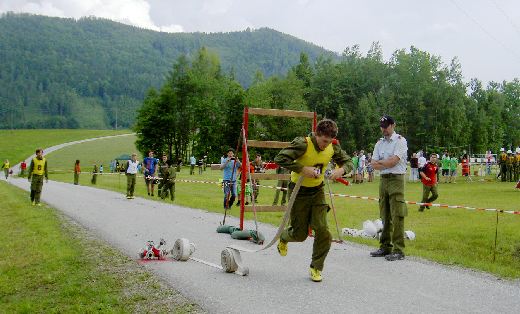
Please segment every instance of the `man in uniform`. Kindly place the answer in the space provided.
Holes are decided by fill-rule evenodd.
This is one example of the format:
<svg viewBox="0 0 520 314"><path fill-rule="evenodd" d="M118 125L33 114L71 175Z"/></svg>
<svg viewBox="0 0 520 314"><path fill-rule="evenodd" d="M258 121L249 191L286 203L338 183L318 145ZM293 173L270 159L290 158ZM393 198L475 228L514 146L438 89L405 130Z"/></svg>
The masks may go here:
<svg viewBox="0 0 520 314"><path fill-rule="evenodd" d="M254 168L254 173L261 173L265 172L264 166L264 162L262 160L261 155L257 153L255 159L252 163L252 164ZM259 196L260 181L256 179L255 178L252 182L253 190L253 195L255 203L257 202L258 194Z"/></svg>
<svg viewBox="0 0 520 314"><path fill-rule="evenodd" d="M506 167L506 173L507 181L512 182L513 182L513 176L514 178L513 171L514 163L516 159L514 155L513 157L512 150L508 150L507 152Z"/></svg>
<svg viewBox="0 0 520 314"><path fill-rule="evenodd" d="M500 169L499 176L501 176L501 181L503 182L507 181L507 174L506 176L507 170L506 162L507 160L507 155L504 148L502 148L500 149L501 153L498 160L499 168Z"/></svg>
<svg viewBox="0 0 520 314"><path fill-rule="evenodd" d="M520 181L520 147L517 147L516 150L516 154L515 163L513 166L515 175L514 182L518 182L519 179Z"/></svg>
<svg viewBox="0 0 520 314"><path fill-rule="evenodd" d="M158 191L157 193L160 198L161 195L163 186L164 186L165 181L164 177L168 176L168 170L169 166L167 154L163 154L161 158L161 160L159 160L158 167L159 182L158 185Z"/></svg>
<svg viewBox="0 0 520 314"><path fill-rule="evenodd" d="M407 142L405 138L395 132L395 120L391 117L385 114L380 120L380 128L384 137L379 140L375 146L372 158L372 165L374 169L381 171L381 176L379 192L379 200L380 216L383 222L384 227L380 239L380 248L369 254L374 257L384 257L390 261L401 260L405 258L404 249L404 219L407 214L407 209L404 198L404 176L406 172Z"/></svg>
<svg viewBox="0 0 520 314"><path fill-rule="evenodd" d="M280 193L282 193L281 204L283 207L286 203L287 192L288 184L288 180L278 180L277 188L275 192L275 196L273 202L273 206L278 204L279 196ZM279 166L276 170L277 175L278 174L287 174L290 172L286 168L280 167Z"/></svg>
<svg viewBox="0 0 520 314"><path fill-rule="evenodd" d="M328 119L324 119L318 123L315 134L305 137L296 137L288 147L280 151L274 161L280 166L291 170L291 181L289 185L289 196L300 177L304 177L302 184L291 209L289 226L281 234L278 245L278 250L281 256L286 256L288 248L288 242L302 242L307 238L309 227L313 229L315 234L310 272L311 280L319 283L322 279L321 272L324 266L325 259L330 249L332 237L328 229L326 215L329 209L324 195L324 173L331 159L340 167L333 170L330 179L334 180L351 171L353 167L350 157L341 149L339 142L335 140L338 130L336 123Z"/></svg>
<svg viewBox="0 0 520 314"><path fill-rule="evenodd" d="M176 170L174 164L168 165L168 162L165 162L167 166L167 168L162 170L162 188L160 191L160 198L165 199L170 193L170 197L171 201L175 201L175 188Z"/></svg>
<svg viewBox="0 0 520 314"><path fill-rule="evenodd" d="M127 191L126 198L129 199L133 199L134 197L134 193L136 181L136 177L138 165L139 163L136 158L137 154L132 152L131 159L127 161L124 168L127 179Z"/></svg>
<svg viewBox="0 0 520 314"><path fill-rule="evenodd" d="M45 176L46 182L48 182L48 174L47 163L46 158L43 157L43 149L39 148L40 149L36 149L36 157L33 158L30 164L28 174L28 181L31 182L31 194L30 194L32 205L41 206L40 202L40 198L43 185L43 180Z"/></svg>

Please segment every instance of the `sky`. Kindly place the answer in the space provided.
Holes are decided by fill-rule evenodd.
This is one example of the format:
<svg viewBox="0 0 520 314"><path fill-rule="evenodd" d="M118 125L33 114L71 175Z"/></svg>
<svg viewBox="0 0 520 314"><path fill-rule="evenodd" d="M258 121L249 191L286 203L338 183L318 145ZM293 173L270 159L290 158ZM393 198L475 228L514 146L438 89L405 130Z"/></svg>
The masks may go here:
<svg viewBox="0 0 520 314"><path fill-rule="evenodd" d="M408 49L412 46L440 57L447 66L455 56L459 60L465 80L478 77L483 83L509 81L520 77L520 0L364 0L210 0L0 0L0 13L11 11L62 17L79 18L83 16L94 16L106 18L127 24L164 32L228 32L267 27L289 34L327 49L340 53L346 48L357 44L364 55L373 42L380 42L385 60L389 60L393 52L399 49Z"/></svg>

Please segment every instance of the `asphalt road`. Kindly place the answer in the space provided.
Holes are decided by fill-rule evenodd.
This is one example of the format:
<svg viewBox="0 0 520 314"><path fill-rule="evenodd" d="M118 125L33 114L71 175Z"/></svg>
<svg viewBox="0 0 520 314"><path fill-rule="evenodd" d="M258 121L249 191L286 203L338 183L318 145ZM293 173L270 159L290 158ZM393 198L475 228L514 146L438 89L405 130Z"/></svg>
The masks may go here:
<svg viewBox="0 0 520 314"><path fill-rule="evenodd" d="M290 243L288 256L284 257L279 256L274 246L260 253L241 253L242 258L250 270L250 274L244 277L226 273L218 269L190 260L186 262L170 261L145 263L147 267L170 283L176 289L211 313L358 313L362 312L413 313L520 313L520 283L497 279L492 276L456 267L448 267L409 257L403 261L389 262L381 258L369 258L370 247L351 244L333 244L325 265L323 282L317 283L310 281L308 274L312 244L312 238L302 243ZM220 265L220 252L229 244L240 244L247 247L258 248L255 244L245 241L232 240L229 235L215 233L222 218L220 214L138 198L129 201L121 194L104 190L58 182L50 181L43 188L42 201L66 214L121 251L137 260L137 253L148 240L158 241L161 237L167 240L167 247L171 247L177 238L188 238L197 248L193 256L208 262ZM277 229L273 227L260 223L260 229L269 241ZM9 182L26 190L30 188L26 179L9 178ZM238 225L237 219L230 217L228 223ZM254 228L254 224L248 221L247 228Z"/></svg>
<svg viewBox="0 0 520 314"><path fill-rule="evenodd" d="M248 277L225 273L221 270L192 260L185 262L174 261L150 262L144 265L168 282L176 289L211 313L441 313L520 313L520 281L499 280L493 276L457 267L449 267L423 260L409 257L401 261L389 262L381 258L371 258L368 253L372 248L355 244L341 244L333 243L323 271L324 282L315 283L310 280L308 273L313 239L300 243L290 243L288 256L284 257L279 256L275 246L258 253L241 253L242 259L250 271ZM196 245L196 251L192 257L220 266L220 253L227 245L234 244L255 249L259 246L246 241L233 240L229 235L215 233L223 215L140 198L128 200L121 194L105 190L52 181L43 185L42 201L57 209L138 262L137 253L148 240L166 239L168 248L172 247L177 238L187 238ZM259 229L266 237L266 243L275 235L276 227L259 223ZM9 178L10 183L28 191L30 186L26 179ZM88 139L63 144L45 149L46 153L71 145L96 139ZM227 224L238 225L237 218L227 217ZM254 222L247 222L246 228L254 228ZM18 174L18 164L12 168Z"/></svg>

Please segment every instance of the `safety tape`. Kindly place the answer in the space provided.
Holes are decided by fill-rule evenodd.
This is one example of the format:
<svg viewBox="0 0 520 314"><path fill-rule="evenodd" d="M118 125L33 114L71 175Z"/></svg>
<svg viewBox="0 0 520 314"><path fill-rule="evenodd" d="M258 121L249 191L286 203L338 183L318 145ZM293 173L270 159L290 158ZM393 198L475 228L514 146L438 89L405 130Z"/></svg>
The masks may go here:
<svg viewBox="0 0 520 314"><path fill-rule="evenodd" d="M503 213L511 214L516 215L520 215L520 211L510 210L505 210L493 208L483 208L467 206L459 205L438 204L434 203L426 203L410 201L405 201L406 204L423 206L427 206L443 208L458 209L465 209L479 211L487 211ZM379 198L374 197L360 196L333 193L332 196L338 197L358 199L374 201L379 201ZM212 184L221 185L223 182L213 181L190 180L182 179L174 179L175 182L195 183L208 184ZM258 184L257 186L260 187L281 190L287 190L287 188L282 188L282 187L262 185ZM163 178L155 177L149 177L152 179L156 180L160 180ZM123 173L103 173L103 175L108 174L125 174ZM143 176L137 176L140 177L145 177Z"/></svg>

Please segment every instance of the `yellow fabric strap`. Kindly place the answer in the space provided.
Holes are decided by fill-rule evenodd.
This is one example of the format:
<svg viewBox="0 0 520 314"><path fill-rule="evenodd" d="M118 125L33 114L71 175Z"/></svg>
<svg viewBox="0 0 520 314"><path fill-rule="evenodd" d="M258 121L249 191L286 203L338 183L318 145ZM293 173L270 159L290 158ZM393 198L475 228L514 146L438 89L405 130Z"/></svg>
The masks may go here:
<svg viewBox="0 0 520 314"><path fill-rule="evenodd" d="M319 186L323 182L324 178L324 173L326 169L329 162L334 154L332 143L327 146L323 151L319 151L315 149L314 145L310 137L306 137L307 144L307 148L305 153L299 158L295 161L304 166L308 166L313 167L320 169L320 176L317 178L308 178L306 177L303 179L302 186L307 187L312 187ZM296 183L301 175L295 172L291 172L291 181Z"/></svg>

